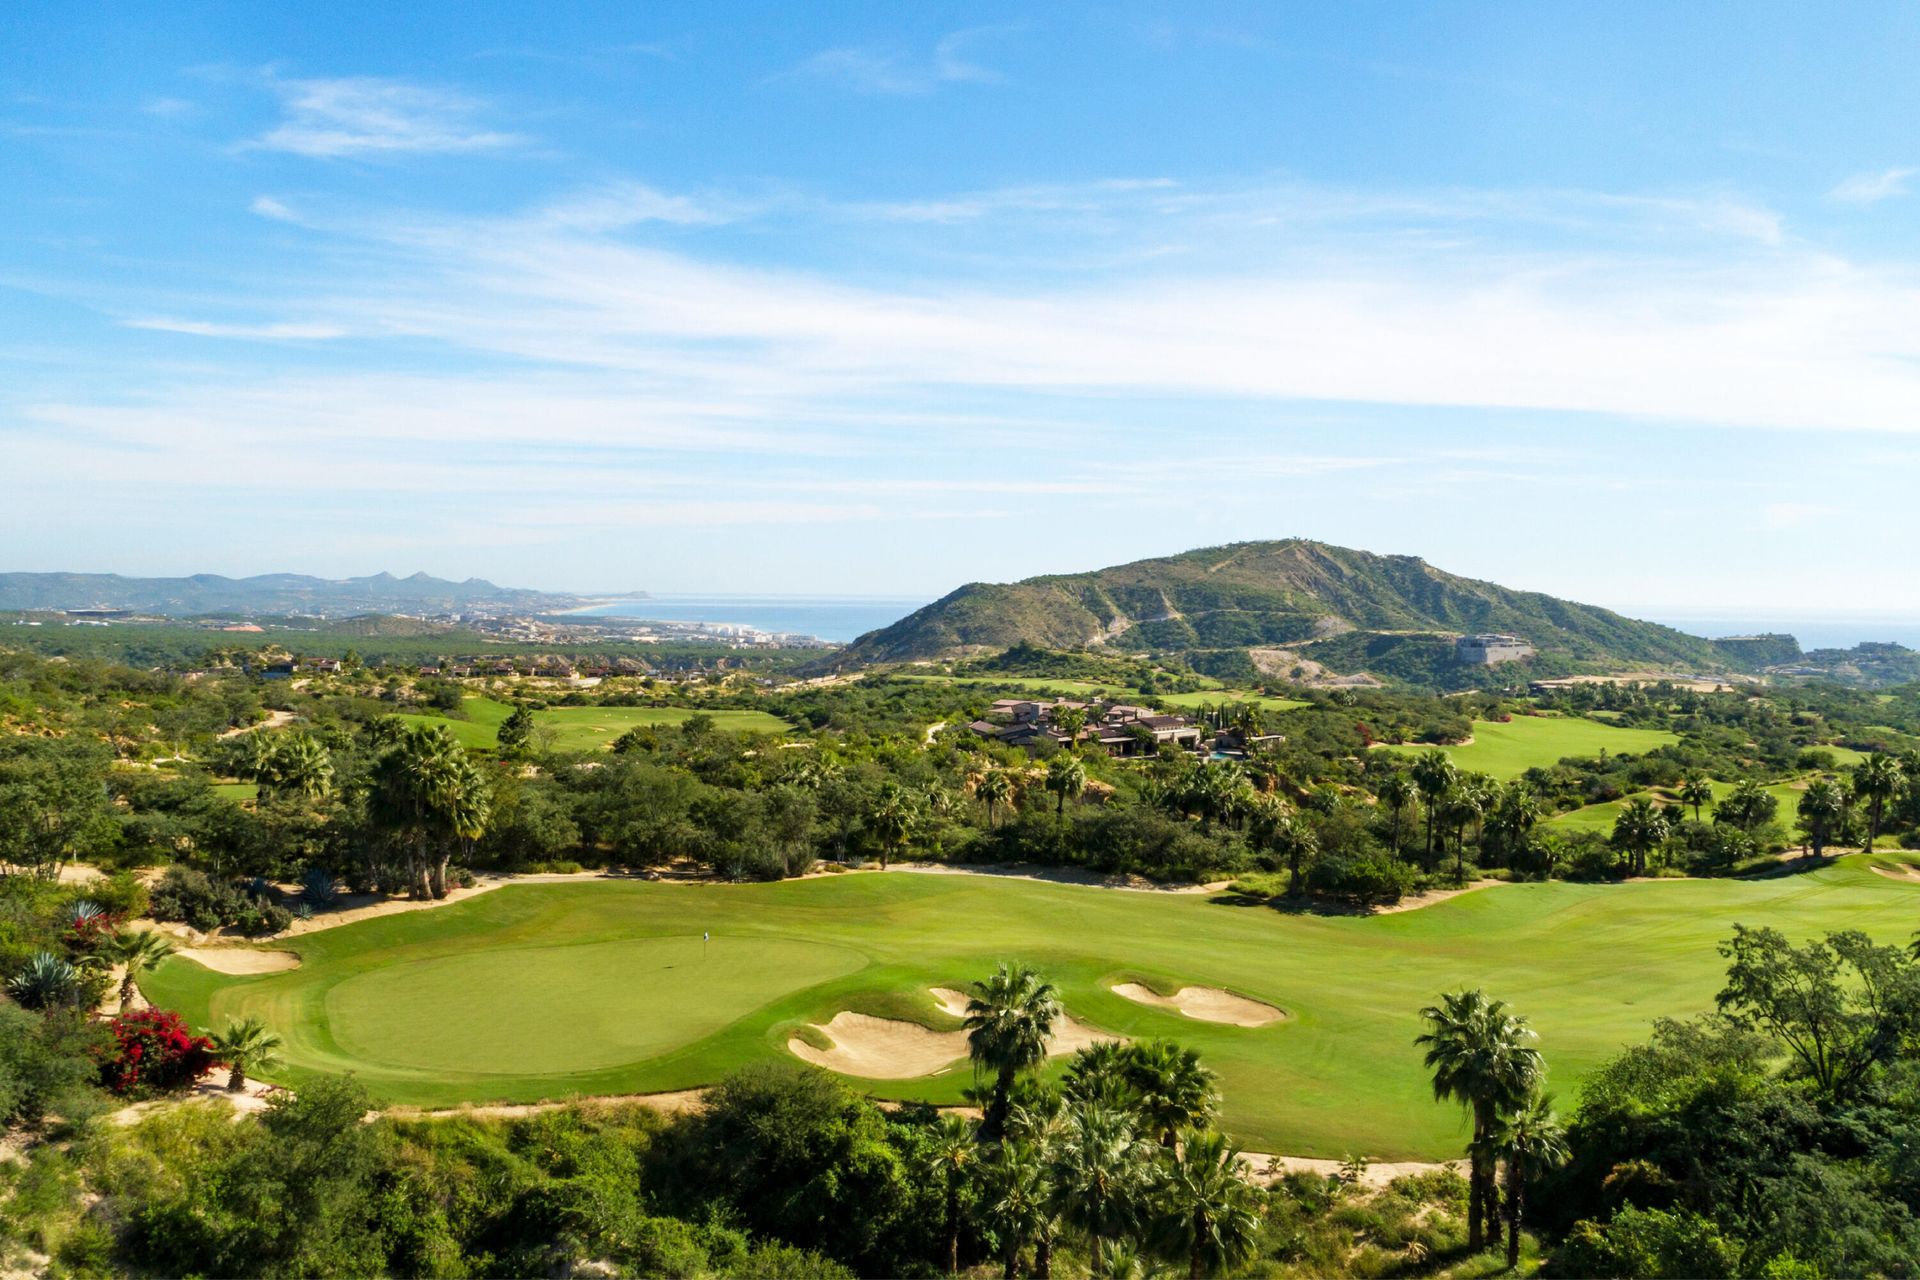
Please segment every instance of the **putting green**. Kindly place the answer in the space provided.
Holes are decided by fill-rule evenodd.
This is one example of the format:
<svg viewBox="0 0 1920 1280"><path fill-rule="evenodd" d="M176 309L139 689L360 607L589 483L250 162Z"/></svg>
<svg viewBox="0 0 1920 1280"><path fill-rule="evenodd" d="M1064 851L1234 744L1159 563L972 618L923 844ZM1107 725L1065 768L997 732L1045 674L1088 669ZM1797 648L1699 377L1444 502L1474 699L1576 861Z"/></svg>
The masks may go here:
<svg viewBox="0 0 1920 1280"><path fill-rule="evenodd" d="M770 713L749 709L708 709L667 707L576 706L546 708L533 713L537 734L545 731L540 743L565 752L588 752L606 748L627 731L634 728L679 726L698 713L708 716L718 731L791 734L794 726ZM475 750L492 750L498 746L497 732L513 709L507 704L483 697L463 698L464 720L429 714L407 714L397 717L406 723L445 725L462 746Z"/></svg>
<svg viewBox="0 0 1920 1280"><path fill-rule="evenodd" d="M952 1028L928 988L964 986L1010 956L1036 964L1056 983L1077 1020L1120 1035L1175 1037L1198 1048L1222 1079L1226 1126L1251 1149L1310 1155L1410 1159L1457 1155L1462 1129L1458 1109L1434 1104L1416 1047L1417 1011L1448 989L1479 984L1532 1019L1563 1099L1603 1059L1647 1034L1651 1020L1709 1010L1725 969L1716 949L1738 923L1774 925L1796 939L1853 926L1887 941L1906 941L1920 906L1920 886L1879 875L1857 856L1815 871L1765 880L1499 885L1407 912L1370 917L1292 915L1190 895L1138 893L992 877L859 873L772 884L670 885L628 882L517 885L429 911L394 915L293 938L299 969L237 978L174 958L142 981L148 997L204 1028L256 1013L286 1038L285 1064L265 1077L295 1085L318 1072L352 1072L387 1101L431 1105L682 1089L711 1083L745 1062L787 1059L789 1038L846 1010ZM1163 991L1211 985L1285 1010L1286 1020L1254 1028L1207 1022L1124 998L1110 988L1134 980ZM956 1103L971 1076L963 1069L915 1079L856 1082L880 1096ZM714 934L701 958L699 933Z"/></svg>
<svg viewBox="0 0 1920 1280"><path fill-rule="evenodd" d="M326 994L325 1013L341 1048L373 1065L434 1073L527 1075L604 1068L660 1056L713 1033L779 995L860 969L865 960L854 950L789 939L721 939L708 943L695 935L563 946L471 951L370 970L340 982ZM661 999L662 989L671 984L695 986L699 1000Z"/></svg>

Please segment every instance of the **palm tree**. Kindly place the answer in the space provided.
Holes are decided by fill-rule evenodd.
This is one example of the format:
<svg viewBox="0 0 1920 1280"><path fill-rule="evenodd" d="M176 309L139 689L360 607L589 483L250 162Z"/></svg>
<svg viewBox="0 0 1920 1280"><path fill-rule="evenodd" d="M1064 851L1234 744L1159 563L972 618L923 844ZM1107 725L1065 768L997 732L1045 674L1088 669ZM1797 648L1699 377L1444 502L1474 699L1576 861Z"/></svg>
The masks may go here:
<svg viewBox="0 0 1920 1280"><path fill-rule="evenodd" d="M302 732L282 736L274 747L266 767L259 777L262 789L272 794L291 793L309 800L321 799L332 791L334 768L331 756L324 745L310 734Z"/></svg>
<svg viewBox="0 0 1920 1280"><path fill-rule="evenodd" d="M1713 793L1710 781L1699 773L1689 772L1682 777L1675 794L1681 803L1693 809L1696 823L1700 822L1703 806L1713 801Z"/></svg>
<svg viewBox="0 0 1920 1280"><path fill-rule="evenodd" d="M1405 773L1396 771L1382 780L1377 792L1379 800L1388 809L1390 849L1396 858L1401 854L1402 823L1407 808L1413 803L1419 791L1414 783Z"/></svg>
<svg viewBox="0 0 1920 1280"><path fill-rule="evenodd" d="M1531 787L1524 781L1517 780L1501 788L1496 802L1486 819L1486 833L1494 838L1500 855L1512 866L1514 855L1526 851L1530 835L1539 819L1539 802Z"/></svg>
<svg viewBox="0 0 1920 1280"><path fill-rule="evenodd" d="M1042 1231L1052 1217L1048 1167L1034 1143L1010 1139L997 1144L993 1157L983 1168L986 1216L1002 1245L1004 1280L1017 1280L1020 1273L1020 1255L1026 1244Z"/></svg>
<svg viewBox="0 0 1920 1280"><path fill-rule="evenodd" d="M164 935L150 930L128 929L115 934L107 948L109 959L126 967L119 990L120 1006L122 1010L130 1008L138 977L156 966L175 952L175 944Z"/></svg>
<svg viewBox="0 0 1920 1280"><path fill-rule="evenodd" d="M374 762L368 808L376 824L396 838L407 860L409 888L415 898L433 897L430 874L431 851L439 844L442 814L456 760L465 754L443 725L419 724L403 728L393 745Z"/></svg>
<svg viewBox="0 0 1920 1280"><path fill-rule="evenodd" d="M1434 855L1435 818L1438 802L1452 790L1457 777L1457 768L1448 754L1436 748L1424 753L1416 759L1411 769L1412 781L1424 800L1426 809L1426 830L1425 851L1427 862L1431 865Z"/></svg>
<svg viewBox="0 0 1920 1280"><path fill-rule="evenodd" d="M1510 1013L1503 1001L1489 1001L1480 989L1444 994L1439 1004L1420 1011L1429 1028L1414 1043L1426 1047L1425 1064L1432 1073L1435 1100L1453 1099L1471 1111L1474 1135L1469 1150L1471 1160L1469 1226L1470 1247L1476 1251L1484 1246L1486 1226L1493 1225L1494 1202L1488 1143L1499 1115L1516 1107L1536 1089L1545 1072L1542 1058L1527 1042L1536 1038L1524 1019Z"/></svg>
<svg viewBox="0 0 1920 1280"><path fill-rule="evenodd" d="M1210 831L1215 818L1231 820L1240 804L1241 796L1247 785L1245 772L1236 764L1229 762L1201 766L1195 780L1195 793L1201 807L1203 830Z"/></svg>
<svg viewBox="0 0 1920 1280"><path fill-rule="evenodd" d="M1491 1136L1494 1147L1505 1160L1506 1172L1507 1270L1512 1271L1518 1267L1526 1180L1532 1173L1547 1171L1565 1162L1570 1154L1564 1131L1553 1110L1551 1095L1535 1093L1516 1109L1502 1117Z"/></svg>
<svg viewBox="0 0 1920 1280"><path fill-rule="evenodd" d="M231 1020L211 1037L214 1059L229 1066L228 1091L237 1093L243 1089L248 1074L273 1065L277 1060L277 1051L282 1044L281 1036L268 1030L261 1018L255 1016L237 1021Z"/></svg>
<svg viewBox="0 0 1920 1280"><path fill-rule="evenodd" d="M1104 1274L1108 1242L1134 1231L1140 1224L1156 1170L1152 1155L1157 1148L1137 1134L1128 1115L1108 1108L1082 1104L1069 1113L1065 1131L1050 1166L1057 1213L1067 1224L1085 1233L1092 1242L1094 1274Z"/></svg>
<svg viewBox="0 0 1920 1280"><path fill-rule="evenodd" d="M889 780L882 783L868 816L869 824L880 842L882 870L888 869L893 854L903 853L909 845L917 827L918 815L910 795L896 782Z"/></svg>
<svg viewBox="0 0 1920 1280"><path fill-rule="evenodd" d="M1865 850L1871 853L1883 819L1885 806L1896 794L1903 778L1898 762L1890 756L1875 752L1856 767L1852 781L1852 789L1855 797L1867 805L1868 832Z"/></svg>
<svg viewBox="0 0 1920 1280"><path fill-rule="evenodd" d="M1053 757L1049 763L1045 780L1045 789L1057 795L1057 817L1064 821L1064 805L1070 797L1077 799L1085 789L1087 782L1087 773L1084 765L1078 757L1069 752L1063 752Z"/></svg>
<svg viewBox="0 0 1920 1280"><path fill-rule="evenodd" d="M996 808L1002 804L1011 804L1016 789L1012 777L1004 769L991 769L981 778L975 792L986 805L989 828L994 827Z"/></svg>
<svg viewBox="0 0 1920 1280"><path fill-rule="evenodd" d="M1801 825L1807 837L1813 856L1820 857L1830 837L1844 817L1846 802L1841 786L1832 779L1823 777L1811 780L1796 806Z"/></svg>
<svg viewBox="0 0 1920 1280"><path fill-rule="evenodd" d="M445 771L435 795L436 808L444 832L458 842L462 851L470 857L473 844L484 835L491 821L492 803L489 782L462 750ZM443 842L431 868L430 890L437 900L447 895L447 871L452 852L451 843Z"/></svg>
<svg viewBox="0 0 1920 1280"><path fill-rule="evenodd" d="M1612 843L1630 854L1630 874L1643 875L1647 867L1647 856L1651 850L1658 847L1668 834L1668 824L1664 815L1647 797L1635 797L1620 813L1613 828Z"/></svg>
<svg viewBox="0 0 1920 1280"><path fill-rule="evenodd" d="M1220 1104L1213 1072L1201 1064L1199 1052L1164 1038L1127 1046L1122 1074L1137 1096L1132 1109L1150 1135L1157 1135L1162 1146L1172 1147L1180 1131L1208 1129Z"/></svg>
<svg viewBox="0 0 1920 1280"><path fill-rule="evenodd" d="M1002 962L987 980L975 983L966 1014L970 1055L977 1070L993 1072L996 1081L981 1130L987 1137L998 1137L1004 1130L1011 1091L1018 1074L1043 1062L1055 1020L1062 1014L1055 988L1027 965L1017 962Z"/></svg>
<svg viewBox="0 0 1920 1280"><path fill-rule="evenodd" d="M1758 827L1771 820L1777 810L1778 801L1754 779L1742 779L1716 807L1716 823L1726 822L1749 834Z"/></svg>
<svg viewBox="0 0 1920 1280"><path fill-rule="evenodd" d="M961 1228L961 1196L967 1178L978 1153L973 1128L963 1117L951 1112L942 1115L932 1132L930 1145L926 1153L926 1173L941 1183L944 1190L949 1273L956 1276L959 1271L959 1247Z"/></svg>
<svg viewBox="0 0 1920 1280"><path fill-rule="evenodd" d="M1154 1231L1167 1255L1187 1256L1190 1280L1227 1273L1251 1258L1258 1241L1262 1196L1246 1179L1240 1151L1218 1132L1191 1132L1168 1157L1162 1192L1163 1214Z"/></svg>

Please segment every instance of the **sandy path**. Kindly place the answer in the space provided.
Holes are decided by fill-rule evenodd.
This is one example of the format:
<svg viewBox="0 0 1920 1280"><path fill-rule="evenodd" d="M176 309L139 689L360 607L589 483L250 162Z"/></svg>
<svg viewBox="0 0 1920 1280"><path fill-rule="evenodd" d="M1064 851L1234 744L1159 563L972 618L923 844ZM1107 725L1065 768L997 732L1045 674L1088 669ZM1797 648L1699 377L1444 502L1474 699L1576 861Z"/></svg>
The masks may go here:
<svg viewBox="0 0 1920 1280"><path fill-rule="evenodd" d="M1342 1173L1345 1162L1341 1160L1242 1152L1241 1160L1258 1179L1273 1179L1291 1173L1305 1173L1336 1177ZM1396 1162L1368 1163L1359 1180L1360 1185L1373 1189L1383 1189L1397 1178L1423 1175L1446 1169L1465 1175L1466 1161L1455 1161L1435 1163L1403 1161Z"/></svg>
<svg viewBox="0 0 1920 1280"><path fill-rule="evenodd" d="M249 725L235 727L221 732L218 737L224 739L236 737L263 729L268 730L281 728L293 722L297 718L294 712L281 710L269 711L266 719Z"/></svg>
<svg viewBox="0 0 1920 1280"><path fill-rule="evenodd" d="M297 954L284 951L262 950L239 947L190 948L178 948L175 953L216 972L234 976L247 976L288 971L299 967L301 960Z"/></svg>
<svg viewBox="0 0 1920 1280"><path fill-rule="evenodd" d="M669 1114L683 1114L695 1110L705 1098L705 1088L668 1092L626 1095L595 1095L563 1100L524 1104L466 1104L451 1108L390 1107L381 1114L398 1119L507 1119L520 1118L571 1107L606 1108L635 1105L648 1107Z"/></svg>
<svg viewBox="0 0 1920 1280"><path fill-rule="evenodd" d="M170 1104L199 1105L224 1105L232 1108L234 1120L264 1110L270 1098L281 1091L278 1087L251 1080L245 1082L241 1091L236 1093L225 1089L226 1069L217 1067L212 1074L183 1095L134 1103L109 1114L106 1118L110 1124L122 1126L132 1125L147 1115Z"/></svg>
<svg viewBox="0 0 1920 1280"><path fill-rule="evenodd" d="M1275 1006L1215 988L1190 986L1180 988L1173 996L1164 996L1139 983L1121 983L1110 988L1124 998L1149 1006L1171 1009L1193 1019L1250 1028L1267 1025L1284 1019L1285 1013Z"/></svg>

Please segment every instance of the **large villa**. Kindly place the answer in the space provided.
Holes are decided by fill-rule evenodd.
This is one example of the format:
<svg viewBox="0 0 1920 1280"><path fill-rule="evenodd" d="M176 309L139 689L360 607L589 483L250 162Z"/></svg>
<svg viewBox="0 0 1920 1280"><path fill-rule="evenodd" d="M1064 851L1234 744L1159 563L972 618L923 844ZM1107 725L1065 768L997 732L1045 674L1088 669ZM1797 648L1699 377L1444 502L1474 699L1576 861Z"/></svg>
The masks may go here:
<svg viewBox="0 0 1920 1280"><path fill-rule="evenodd" d="M1210 744L1214 754L1241 755L1249 744L1266 739L1249 739L1237 730L1225 729L1211 734L1188 717L1124 703L1057 700L1002 699L991 704L986 718L970 723L970 730L981 737L1032 750L1044 738L1062 747L1077 743L1095 744L1116 758L1154 755L1164 743L1197 753Z"/></svg>

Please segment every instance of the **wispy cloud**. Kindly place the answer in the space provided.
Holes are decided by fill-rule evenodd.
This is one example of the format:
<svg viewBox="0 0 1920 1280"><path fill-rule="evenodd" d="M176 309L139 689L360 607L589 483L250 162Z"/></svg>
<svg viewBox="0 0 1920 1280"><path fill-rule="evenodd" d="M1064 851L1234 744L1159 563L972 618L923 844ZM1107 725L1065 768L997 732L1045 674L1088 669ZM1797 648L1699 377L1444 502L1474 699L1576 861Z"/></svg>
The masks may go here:
<svg viewBox="0 0 1920 1280"><path fill-rule="evenodd" d="M1831 199L1845 203L1858 204L1871 204L1908 194L1909 182L1919 170L1911 167L1896 167L1853 175L1836 185L1828 194Z"/></svg>
<svg viewBox="0 0 1920 1280"><path fill-rule="evenodd" d="M1839 509L1829 505L1796 501L1768 503L1762 510L1762 521L1765 528L1772 530L1798 530L1824 523L1839 514Z"/></svg>
<svg viewBox="0 0 1920 1280"><path fill-rule="evenodd" d="M258 324L228 324L161 317L128 319L125 323L129 328L177 333L196 336L264 340L322 340L345 336L349 331L339 326L323 323L281 322Z"/></svg>
<svg viewBox="0 0 1920 1280"><path fill-rule="evenodd" d="M456 92L400 80L366 77L290 79L271 77L266 84L283 100L284 118L274 129L246 144L247 148L283 151L321 159L386 154L475 152L506 148L525 141L520 136L483 127L477 121L483 104Z"/></svg>
<svg viewBox="0 0 1920 1280"><path fill-rule="evenodd" d="M869 46L835 47L819 52L774 79L814 79L837 83L859 92L890 95L922 95L949 84L997 82L1001 74L974 61L967 50L986 37L1011 29L1004 27L980 27L950 33L937 42L930 55L918 55L898 49Z"/></svg>

